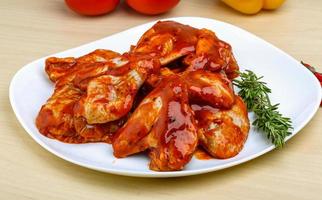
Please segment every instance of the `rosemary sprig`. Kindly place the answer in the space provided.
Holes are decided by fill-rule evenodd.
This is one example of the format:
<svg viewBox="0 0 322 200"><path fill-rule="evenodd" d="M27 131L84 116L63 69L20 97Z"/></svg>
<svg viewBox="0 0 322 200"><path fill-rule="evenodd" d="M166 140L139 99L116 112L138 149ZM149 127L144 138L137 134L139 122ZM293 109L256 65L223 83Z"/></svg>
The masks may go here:
<svg viewBox="0 0 322 200"><path fill-rule="evenodd" d="M238 93L243 99L247 106L248 110L253 111L256 116L255 122L251 123L260 130L264 131L273 144L278 148L284 146L286 136L291 134L290 130L293 129L290 118L285 117L280 114L278 110L279 104L272 105L269 98L268 94L271 93L271 89L267 87L267 84L260 80L264 77L257 77L255 73L249 70L244 71L246 72L238 72L240 76L240 79L236 79L232 82L241 90Z"/></svg>

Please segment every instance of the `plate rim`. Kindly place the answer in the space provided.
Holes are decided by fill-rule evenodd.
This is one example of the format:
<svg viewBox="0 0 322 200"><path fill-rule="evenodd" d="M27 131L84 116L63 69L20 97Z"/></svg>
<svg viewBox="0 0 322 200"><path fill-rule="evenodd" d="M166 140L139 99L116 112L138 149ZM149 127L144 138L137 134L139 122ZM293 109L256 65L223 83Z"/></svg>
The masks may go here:
<svg viewBox="0 0 322 200"><path fill-rule="evenodd" d="M137 177L165 178L170 177L178 177L202 174L220 170L244 163L248 161L258 157L274 149L275 147L274 145L270 145L270 146L250 156L234 161L220 165L201 169L184 170L180 171L160 172L156 172L152 171L150 172L112 169L109 169L88 164L75 160L56 151L46 144L39 138L36 135L33 131L29 129L27 124L25 123L17 109L16 104L14 100L14 86L16 82L17 77L25 70L31 65L44 59L50 55L35 60L25 65L16 72L12 78L10 82L9 89L9 99L10 103L15 115L19 122L28 134L41 146L48 151L56 156L69 162L86 168L108 173L119 175ZM88 43L72 48L59 52L52 54L53 55L64 53L68 51L72 51L76 49L82 48L83 46L91 44L112 36L125 32L137 27L149 25L161 20L177 20L184 19L213 21L217 23L221 23L227 26L232 26L232 27L250 34L275 50L287 57L296 61L297 60L282 50L278 48L272 44L259 37L255 34L248 31L232 24L214 19L199 17L193 17L187 16L185 17L177 17L160 19L151 21L146 23L131 27L127 29ZM311 72L304 68L303 72L312 79L316 88L318 92L316 96L315 103L312 110L306 119L300 122L296 129L292 130L292 134L284 141L286 141L295 136L300 130L304 128L317 112L319 107L322 95L322 91L319 83Z"/></svg>

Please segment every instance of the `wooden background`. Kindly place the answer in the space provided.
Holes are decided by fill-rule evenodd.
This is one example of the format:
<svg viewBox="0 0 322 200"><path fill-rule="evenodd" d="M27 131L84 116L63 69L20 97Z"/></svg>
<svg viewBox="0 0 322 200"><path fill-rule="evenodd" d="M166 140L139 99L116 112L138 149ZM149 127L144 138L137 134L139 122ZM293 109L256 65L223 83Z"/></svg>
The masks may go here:
<svg viewBox="0 0 322 200"><path fill-rule="evenodd" d="M14 116L8 98L8 89L9 83L14 74L25 64L35 59L95 40L143 23L162 18L178 16L196 16L212 18L237 25L267 40L296 58L310 63L322 71L322 1L308 0L288 0L283 7L274 12L262 12L255 16L246 16L233 11L218 1L214 0L183 0L175 9L168 13L160 16L149 17L138 14L123 5L119 7L117 11L105 16L91 18L79 16L69 11L65 6L63 0L0 0L0 131L0 199L67 199L97 199L186 199L301 199L321 199L322 191L322 111L321 107L311 122L281 150L276 150L249 162L235 167L220 171L191 177L164 179L155 179L133 178L107 174L83 168L67 162L53 155L42 148L27 135Z"/></svg>

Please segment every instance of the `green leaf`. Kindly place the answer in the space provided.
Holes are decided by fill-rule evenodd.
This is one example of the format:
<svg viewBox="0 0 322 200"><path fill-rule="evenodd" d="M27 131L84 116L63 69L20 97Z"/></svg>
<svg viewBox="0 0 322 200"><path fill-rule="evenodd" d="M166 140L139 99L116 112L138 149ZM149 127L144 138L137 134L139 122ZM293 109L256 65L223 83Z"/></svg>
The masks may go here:
<svg viewBox="0 0 322 200"><path fill-rule="evenodd" d="M285 138L291 134L290 130L293 129L292 124L290 118L284 117L282 115L278 110L279 104L272 105L269 98L269 94L271 93L271 89L267 85L265 82L261 81L263 76L259 77L253 72L249 70L244 71L246 72L238 72L240 78L233 81L234 85L238 87L240 90L238 93L243 99L246 104L248 109L254 112L256 118L252 124L264 132L269 140L278 148L283 146L285 142Z"/></svg>

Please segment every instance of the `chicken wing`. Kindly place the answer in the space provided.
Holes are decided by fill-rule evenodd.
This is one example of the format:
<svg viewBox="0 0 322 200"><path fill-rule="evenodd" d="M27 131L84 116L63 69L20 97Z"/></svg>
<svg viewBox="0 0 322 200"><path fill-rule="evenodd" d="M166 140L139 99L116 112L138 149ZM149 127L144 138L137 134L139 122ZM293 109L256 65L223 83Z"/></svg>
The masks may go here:
<svg viewBox="0 0 322 200"><path fill-rule="evenodd" d="M155 68L159 68L159 64L158 60L152 59L139 60L134 63L136 64L130 63L134 67L128 73L122 76L104 75L98 77L91 80L88 84L87 88L86 93L78 103L82 109L79 109L80 115L84 117L89 124L104 123L117 120L124 116L129 112L131 108L136 94L139 89L144 82L147 77Z"/></svg>
<svg viewBox="0 0 322 200"><path fill-rule="evenodd" d="M114 155L120 158L149 149L149 155L151 159L150 165L150 169L158 171L180 170L189 162L194 151L197 145L198 140L192 111L188 103L187 87L184 81L178 75L173 75L166 78L145 98L134 112L126 123L115 135L113 142Z"/></svg>
<svg viewBox="0 0 322 200"><path fill-rule="evenodd" d="M87 124L85 120L81 117L75 115L75 109L78 110L76 106L83 93L77 88L75 88L72 84L68 84L61 87L56 88L54 94L50 97L45 105L43 105L36 119L36 125L40 132L47 137L54 138L61 141L69 143L101 142L111 143L111 138L114 133L124 124L125 118L113 122L102 124L95 124L91 125Z"/></svg>
<svg viewBox="0 0 322 200"><path fill-rule="evenodd" d="M183 73L183 77L188 85L188 89L190 102L201 103L209 105L218 108L229 109L234 103L235 97L231 81L227 78L224 72L219 72L213 73L208 71L200 70L195 71L188 71Z"/></svg>
<svg viewBox="0 0 322 200"><path fill-rule="evenodd" d="M113 58L102 64L98 63L94 63L97 65L90 67L84 67L81 69L76 71L75 75L72 77L72 81L75 86L83 90L86 90L88 84L91 79L104 75L122 76L127 74L131 69L138 69L139 65L146 64L142 68L142 70L149 70L151 71L159 69L153 65L149 65L148 61L152 59L156 60L158 59L152 57L148 55L137 53L123 53L125 54Z"/></svg>
<svg viewBox="0 0 322 200"><path fill-rule="evenodd" d="M239 68L237 63L233 55L231 47L229 44L217 38L214 32L207 29L198 29L172 21L159 21L142 36L136 46L132 47L131 52L139 52L153 55L159 57L160 61L163 66L181 57L186 56L184 59L184 63L189 66L189 70L207 69L205 70L216 71L224 70L227 74L228 78L232 79L237 76L236 72Z"/></svg>
<svg viewBox="0 0 322 200"><path fill-rule="evenodd" d="M45 105L43 105L36 119L36 125L40 132L44 135L48 137L55 138L63 141L70 142L77 141L81 138L77 136L76 137L73 122L73 108L75 103L81 98L82 92L78 89L74 87L70 84L55 89L54 94L50 97Z"/></svg>
<svg viewBox="0 0 322 200"><path fill-rule="evenodd" d="M220 158L223 159L232 157L236 155L241 151L246 140L248 136L248 132L250 127L246 106L240 97L236 95L236 100L234 105L230 109L226 110L222 110L214 108L210 106L202 106L194 104L192 106L197 122L199 130L198 131L198 136L200 145L211 155L216 158Z"/></svg>
<svg viewBox="0 0 322 200"><path fill-rule="evenodd" d="M122 55L109 60L109 61L102 63L95 63L95 67L92 63L92 67L84 67L81 69L76 71L76 72L72 78L72 81L75 86L85 91L90 80L94 78L98 77L102 75L108 75L108 74L121 76L122 75L126 74L130 69L130 65L126 65L129 63L129 59Z"/></svg>
<svg viewBox="0 0 322 200"><path fill-rule="evenodd" d="M233 55L231 46L227 43L217 38L214 32L207 29L200 29L198 36L198 41L196 45L196 49L195 54L191 54L185 58L184 63L190 67L188 69L193 71L195 70L202 69L217 72L221 70L225 71L229 79L232 79L238 76L237 72L239 68L237 63Z"/></svg>
<svg viewBox="0 0 322 200"><path fill-rule="evenodd" d="M69 73L73 70L78 70L82 64L90 63L105 62L109 60L118 56L119 56L119 54L115 52L108 50L98 49L86 55L82 56L78 58L68 57L64 58L50 57L46 59L45 64L45 70L48 76L51 81L55 82L62 77ZM86 65L87 67L92 65Z"/></svg>
<svg viewBox="0 0 322 200"><path fill-rule="evenodd" d="M190 26L171 21L159 21L151 28L146 32L143 35L138 42L137 45L132 48L130 52L143 53L153 55L160 58L161 65L164 65L178 58L193 52L195 51L195 45L198 39L197 34L199 30Z"/></svg>
<svg viewBox="0 0 322 200"><path fill-rule="evenodd" d="M77 62L75 58L71 57L61 58L54 57L50 57L46 59L45 64L45 70L49 78L52 82L55 82L60 78L65 75L75 66Z"/></svg>

